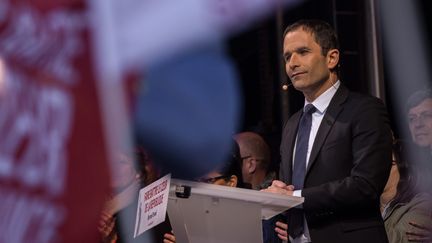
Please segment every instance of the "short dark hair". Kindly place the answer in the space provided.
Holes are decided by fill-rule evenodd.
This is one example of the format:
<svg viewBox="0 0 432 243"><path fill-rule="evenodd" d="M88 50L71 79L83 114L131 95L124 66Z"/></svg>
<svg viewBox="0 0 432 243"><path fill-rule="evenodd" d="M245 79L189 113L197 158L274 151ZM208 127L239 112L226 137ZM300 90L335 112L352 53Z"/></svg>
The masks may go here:
<svg viewBox="0 0 432 243"><path fill-rule="evenodd" d="M409 112L409 110L423 102L424 100L428 99L432 99L432 89L427 89L423 90L419 90L413 93L408 99L406 103L406 107L405 110L407 114Z"/></svg>
<svg viewBox="0 0 432 243"><path fill-rule="evenodd" d="M417 194L429 191L431 181L427 174L429 171L424 169L424 163L429 161L425 150L419 150L419 148L412 143L401 140L395 140L392 149L396 165L399 172L399 180L397 187L396 194L390 203L390 208L391 208L400 203L407 203L413 199Z"/></svg>
<svg viewBox="0 0 432 243"><path fill-rule="evenodd" d="M336 32L332 26L328 23L324 21L315 19L304 19L295 22L287 27L284 32L284 39L287 34L288 33L296 30L301 29L312 34L317 44L321 47L323 56L326 56L329 50L334 49L339 49L339 43Z"/></svg>

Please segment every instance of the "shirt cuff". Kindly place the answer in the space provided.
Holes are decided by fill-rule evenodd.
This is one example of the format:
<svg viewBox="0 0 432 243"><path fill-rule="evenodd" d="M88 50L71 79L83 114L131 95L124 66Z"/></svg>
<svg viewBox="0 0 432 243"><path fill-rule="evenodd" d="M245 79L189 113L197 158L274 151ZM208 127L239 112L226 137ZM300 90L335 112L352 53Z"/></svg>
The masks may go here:
<svg viewBox="0 0 432 243"><path fill-rule="evenodd" d="M293 192L293 196L301 197L301 194L302 190L294 190Z"/></svg>

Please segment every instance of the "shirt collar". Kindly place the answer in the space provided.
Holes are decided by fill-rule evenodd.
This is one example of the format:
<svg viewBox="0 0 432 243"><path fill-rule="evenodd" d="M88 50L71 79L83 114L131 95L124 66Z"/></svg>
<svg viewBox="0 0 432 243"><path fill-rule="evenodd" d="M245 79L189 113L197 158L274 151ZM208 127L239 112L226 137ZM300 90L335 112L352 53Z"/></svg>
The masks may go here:
<svg viewBox="0 0 432 243"><path fill-rule="evenodd" d="M323 93L318 97L311 103L316 108L319 113L323 114L326 110L329 105L331 100L335 94L340 85L340 81L338 79L338 81ZM305 102L304 106L305 106L310 103L305 100Z"/></svg>

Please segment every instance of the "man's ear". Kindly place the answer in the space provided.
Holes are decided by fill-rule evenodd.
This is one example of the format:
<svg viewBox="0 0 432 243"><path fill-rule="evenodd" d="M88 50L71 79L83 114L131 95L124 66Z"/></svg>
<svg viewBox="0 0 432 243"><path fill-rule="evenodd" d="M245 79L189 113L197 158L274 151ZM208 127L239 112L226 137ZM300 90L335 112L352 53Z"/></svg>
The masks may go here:
<svg viewBox="0 0 432 243"><path fill-rule="evenodd" d="M249 174L253 174L256 170L257 166L257 161L255 159L251 158L248 161L248 172Z"/></svg>
<svg viewBox="0 0 432 243"><path fill-rule="evenodd" d="M327 58L328 67L331 71L332 70L338 65L339 61L339 50L337 49L332 49L328 51L327 55L326 59Z"/></svg>
<svg viewBox="0 0 432 243"><path fill-rule="evenodd" d="M235 175L231 175L231 176L227 184L227 186L233 187L237 187L238 181L238 177Z"/></svg>

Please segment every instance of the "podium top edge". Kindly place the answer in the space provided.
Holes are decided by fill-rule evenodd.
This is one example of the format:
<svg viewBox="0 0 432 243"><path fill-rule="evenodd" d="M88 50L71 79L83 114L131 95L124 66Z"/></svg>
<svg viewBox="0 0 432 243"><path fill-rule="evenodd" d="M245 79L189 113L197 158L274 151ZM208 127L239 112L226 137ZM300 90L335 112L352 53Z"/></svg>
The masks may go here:
<svg viewBox="0 0 432 243"><path fill-rule="evenodd" d="M245 201L249 202L256 203L263 205L273 206L288 207L293 207L302 204L304 201L304 197L300 197L284 195L281 195L273 193L254 190L250 189L236 188L224 186L210 184L191 181L175 179L171 179L170 194L174 194L177 186L187 186L191 188L191 195L203 195L222 198Z"/></svg>

